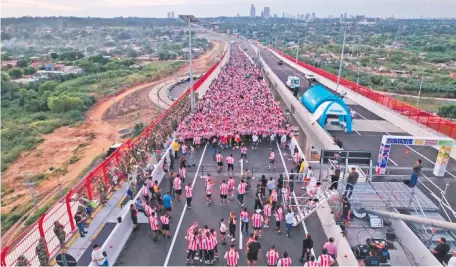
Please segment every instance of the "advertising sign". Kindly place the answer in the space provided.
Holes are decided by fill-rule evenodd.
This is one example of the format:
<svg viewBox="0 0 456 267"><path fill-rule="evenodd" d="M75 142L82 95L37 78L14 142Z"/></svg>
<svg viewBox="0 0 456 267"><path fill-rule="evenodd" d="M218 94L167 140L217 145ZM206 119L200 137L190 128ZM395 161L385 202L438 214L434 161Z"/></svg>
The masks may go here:
<svg viewBox="0 0 456 267"><path fill-rule="evenodd" d="M382 143L380 147L380 148L377 160L376 169L376 174L381 175L385 174L389 156L391 148L391 145L389 144Z"/></svg>

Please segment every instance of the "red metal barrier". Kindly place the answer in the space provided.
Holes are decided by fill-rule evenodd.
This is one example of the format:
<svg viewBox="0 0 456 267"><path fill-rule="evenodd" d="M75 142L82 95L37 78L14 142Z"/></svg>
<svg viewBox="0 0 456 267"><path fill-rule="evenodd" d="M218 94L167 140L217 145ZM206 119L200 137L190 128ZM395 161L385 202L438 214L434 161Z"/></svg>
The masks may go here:
<svg viewBox="0 0 456 267"><path fill-rule="evenodd" d="M140 135L133 140L128 140L124 143L106 159L98 165L63 197L58 201L34 223L30 226L10 243L3 246L1 253L1 266L14 266L19 256L24 255L32 266L39 266L40 263L36 254L35 250L40 238L44 236L45 240L47 253L52 257L59 251L60 244L53 230L55 221L59 221L64 227L66 238L70 237L76 229L73 217L78 210L79 202L84 202L88 200L100 202L103 195L108 196L116 184L120 183L125 180L133 153L132 148L140 142L147 142L150 133L154 127L174 109L178 103L188 97L189 93L189 87L176 101L153 121ZM226 51L219 61L214 65L199 79L193 84L196 92L201 85L218 66L220 62L225 56Z"/></svg>
<svg viewBox="0 0 456 267"><path fill-rule="evenodd" d="M339 84L355 92L407 117L412 120L416 121L416 122L434 130L451 138L456 138L456 122L440 117L388 96L381 93L359 85L351 81L341 78ZM323 70L300 61L297 64L333 82L337 82L337 76ZM296 59L286 54L283 54L284 58L296 63ZM281 51L273 50L277 53L282 55Z"/></svg>

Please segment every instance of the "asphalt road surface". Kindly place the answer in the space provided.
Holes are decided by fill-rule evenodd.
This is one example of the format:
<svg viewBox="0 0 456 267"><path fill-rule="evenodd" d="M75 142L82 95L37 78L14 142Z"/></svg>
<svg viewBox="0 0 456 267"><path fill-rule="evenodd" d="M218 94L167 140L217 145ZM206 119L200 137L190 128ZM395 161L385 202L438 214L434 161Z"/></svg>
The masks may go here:
<svg viewBox="0 0 456 267"><path fill-rule="evenodd" d="M218 189L223 180L227 180L226 163L222 172L218 175L216 163L213 159L211 147L198 151L195 158L197 166L189 168L186 178L186 183L193 182L193 194L192 209L184 208L184 201L180 203L174 200L174 207L172 212L171 229L173 236L171 240L160 240L159 244L152 241L149 225L145 223L140 223L140 229L133 233L117 261L116 265L142 266L146 265L171 266L180 266L185 265L187 242L184 237L188 228L195 220L201 226L206 225L218 231L219 227L218 223L221 218L227 219L229 212L234 211L238 217L241 210L240 204L236 201L229 201L227 206L221 206ZM301 254L302 241L306 231L313 236L315 252L319 256L320 250L327 238L316 214L315 213L305 221L305 226L301 225L293 227L290 238L286 237L283 228L281 234L276 234L274 229L275 219L270 219L270 228L264 228L263 237L260 241L262 248L259 255L258 266L266 265L265 254L268 248L274 244L280 254L286 250L291 257L294 266L303 266L298 260ZM290 170L292 166L289 151L280 150L276 143L272 145L276 156L275 171L268 170L268 159L269 143L261 143L257 151L248 146L248 163L240 163L240 150L224 149L221 154L226 158L231 153L235 159L234 172L229 174L234 175L237 185L240 181L241 169L250 168L255 178L251 183L254 188L262 175L265 174L267 178L271 177L278 178L280 174L285 173L285 169ZM200 176L211 173L215 181L213 197L213 203L207 207L205 198L204 181ZM246 265L245 243L248 237L240 234L240 223L239 217L236 232L236 240L233 242L240 253L240 265ZM245 205L248 209L249 214L253 214L254 202L254 193L250 192L245 195ZM220 259L216 265L226 265L223 255L229 246L218 245ZM168 183L165 179L161 184L162 191L169 189ZM297 195L302 194L299 183L294 188ZM253 231L250 225L249 232ZM177 161L174 166L179 166Z"/></svg>

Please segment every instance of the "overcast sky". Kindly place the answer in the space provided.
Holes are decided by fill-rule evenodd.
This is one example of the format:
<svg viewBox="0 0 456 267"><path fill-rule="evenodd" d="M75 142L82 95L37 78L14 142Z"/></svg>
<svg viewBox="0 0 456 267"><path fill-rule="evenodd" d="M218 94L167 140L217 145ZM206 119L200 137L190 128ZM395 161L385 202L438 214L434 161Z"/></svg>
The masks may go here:
<svg viewBox="0 0 456 267"><path fill-rule="evenodd" d="M326 17L330 15L338 16L346 11L350 15L363 14L368 16L383 17L393 15L398 18L427 17L456 17L456 0L322 0L2 0L2 17L37 16L45 16L116 17L120 16L155 17L166 17L168 12L173 11L177 14L193 14L199 17L232 16L240 15L245 16L249 15L250 5L255 4L258 16L263 8L268 5L271 9L271 14L282 16L283 12L293 15L315 12L317 17Z"/></svg>

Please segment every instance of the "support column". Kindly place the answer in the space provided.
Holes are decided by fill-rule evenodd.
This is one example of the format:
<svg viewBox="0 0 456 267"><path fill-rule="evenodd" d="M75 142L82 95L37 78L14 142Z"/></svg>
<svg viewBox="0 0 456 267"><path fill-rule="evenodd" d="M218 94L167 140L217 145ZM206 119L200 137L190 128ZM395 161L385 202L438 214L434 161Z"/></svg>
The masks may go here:
<svg viewBox="0 0 456 267"><path fill-rule="evenodd" d="M68 216L71 229L71 231L74 231L75 229L75 225L72 213L70 202L72 194L73 194L72 189L70 189L67 194L65 198L65 200L67 211ZM89 201L90 200L92 200L90 195Z"/></svg>
<svg viewBox="0 0 456 267"><path fill-rule="evenodd" d="M93 172L90 172L88 176L86 176L85 181L86 188L87 192L88 199L91 201L93 200L92 195L90 180L92 178L93 174Z"/></svg>
<svg viewBox="0 0 456 267"><path fill-rule="evenodd" d="M50 257L49 249L47 243L47 241L45 237L44 227L43 226L46 213L45 213L41 215L38 221L38 227L39 233L41 238L43 238L45 242L46 254Z"/></svg>

